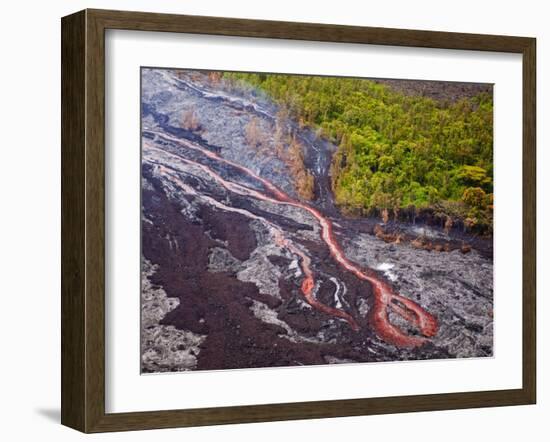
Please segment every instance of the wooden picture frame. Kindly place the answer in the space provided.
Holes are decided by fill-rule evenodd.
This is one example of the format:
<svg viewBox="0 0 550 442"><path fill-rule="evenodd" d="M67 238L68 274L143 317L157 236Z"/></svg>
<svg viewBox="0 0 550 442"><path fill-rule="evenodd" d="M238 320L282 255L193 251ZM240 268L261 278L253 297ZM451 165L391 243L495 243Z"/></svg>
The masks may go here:
<svg viewBox="0 0 550 442"><path fill-rule="evenodd" d="M99 432L300 419L530 404L536 401L536 121L536 42L534 38L316 24L100 10L84 10L62 19L62 379L62 424L84 432ZM523 385L518 389L306 402L109 414L105 410L105 166L105 29L152 31L298 40L517 53L523 57L523 358Z"/></svg>

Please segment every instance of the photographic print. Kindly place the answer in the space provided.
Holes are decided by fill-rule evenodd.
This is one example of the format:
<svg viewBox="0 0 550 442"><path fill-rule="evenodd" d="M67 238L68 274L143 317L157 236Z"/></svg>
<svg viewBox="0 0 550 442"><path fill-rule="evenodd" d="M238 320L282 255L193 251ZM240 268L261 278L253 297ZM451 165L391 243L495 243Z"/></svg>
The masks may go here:
<svg viewBox="0 0 550 442"><path fill-rule="evenodd" d="M148 373L382 362L414 360L493 357L493 85L435 81L209 71L142 67L141 78L141 373Z"/></svg>

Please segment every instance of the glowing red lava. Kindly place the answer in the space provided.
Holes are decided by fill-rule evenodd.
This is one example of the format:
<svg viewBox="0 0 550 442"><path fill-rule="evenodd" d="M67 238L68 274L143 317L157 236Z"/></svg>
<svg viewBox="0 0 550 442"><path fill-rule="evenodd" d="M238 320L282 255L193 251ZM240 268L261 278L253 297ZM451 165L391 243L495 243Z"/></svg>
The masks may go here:
<svg viewBox="0 0 550 442"><path fill-rule="evenodd" d="M200 152L209 158L225 164L237 169L261 183L272 196L269 196L240 184L226 181L209 167L165 150L156 148L146 143L148 147L176 157L182 161L200 168L229 190L276 204L285 204L300 208L311 214L318 222L321 228L321 237L328 247L334 260L358 278L372 284L374 301L368 315L369 322L379 337L386 342L399 347L416 347L425 343L428 337L433 337L437 333L438 325L437 319L413 301L396 293L387 282L370 269L362 269L346 257L334 237L332 223L316 209L300 201L293 199L270 182L244 166L223 158L215 153L187 140L183 140L158 132L153 132L156 136ZM348 312L328 306L318 301L314 295L315 280L310 266L312 261L303 251L283 235L279 228L278 242L301 259L301 266L305 277L301 285L301 290L305 299L312 307L329 315L345 320L354 331L359 331L360 327L355 319ZM392 309L397 314L415 326L423 336L412 336L405 333L398 327L392 324L388 317L388 309Z"/></svg>

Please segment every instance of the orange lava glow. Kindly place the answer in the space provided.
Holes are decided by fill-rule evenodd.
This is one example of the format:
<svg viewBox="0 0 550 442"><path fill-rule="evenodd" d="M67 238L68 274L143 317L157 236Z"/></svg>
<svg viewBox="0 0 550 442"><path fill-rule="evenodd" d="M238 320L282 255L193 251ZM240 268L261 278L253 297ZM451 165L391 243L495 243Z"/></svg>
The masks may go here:
<svg viewBox="0 0 550 442"><path fill-rule="evenodd" d="M413 301L396 293L390 285L371 269L363 269L347 258L334 236L332 223L316 209L307 204L293 198L268 181L244 166L223 158L217 154L187 140L183 140L158 132L153 132L156 136L175 143L182 147L199 151L209 158L237 169L261 183L268 194L252 189L240 184L224 180L220 175L205 165L153 146L147 142L146 147L177 158L178 160L201 169L228 190L276 204L284 204L303 209L313 216L321 227L321 238L328 247L332 258L343 268L352 273L358 278L367 282L372 286L374 299L367 316L369 323L382 340L399 347L408 348L420 346L437 333L438 327L437 319ZM307 303L316 309L326 314L346 321L354 332L360 332L360 326L353 316L341 309L330 307L317 300L315 296L315 281L310 258L297 246L279 231L275 241L300 258L300 263L304 276L301 286L301 291ZM390 309L416 327L423 336L411 336L389 321L388 314Z"/></svg>

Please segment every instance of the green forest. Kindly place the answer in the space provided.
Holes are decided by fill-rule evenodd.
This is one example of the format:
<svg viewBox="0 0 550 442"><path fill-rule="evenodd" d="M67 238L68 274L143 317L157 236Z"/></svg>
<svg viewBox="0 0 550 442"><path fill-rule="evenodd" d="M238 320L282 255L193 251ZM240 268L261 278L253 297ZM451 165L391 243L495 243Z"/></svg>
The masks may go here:
<svg viewBox="0 0 550 442"><path fill-rule="evenodd" d="M331 168L331 179L335 200L341 211L348 215L378 214L385 209L397 217L404 212L429 210L446 220L460 221L466 226L485 232L492 231L493 153L493 103L491 94L481 93L475 97L445 102L421 96L407 95L396 91L387 86L366 79L266 74L224 73L225 78L263 91L283 109L285 114L298 121L301 125L311 127L338 146Z"/></svg>

